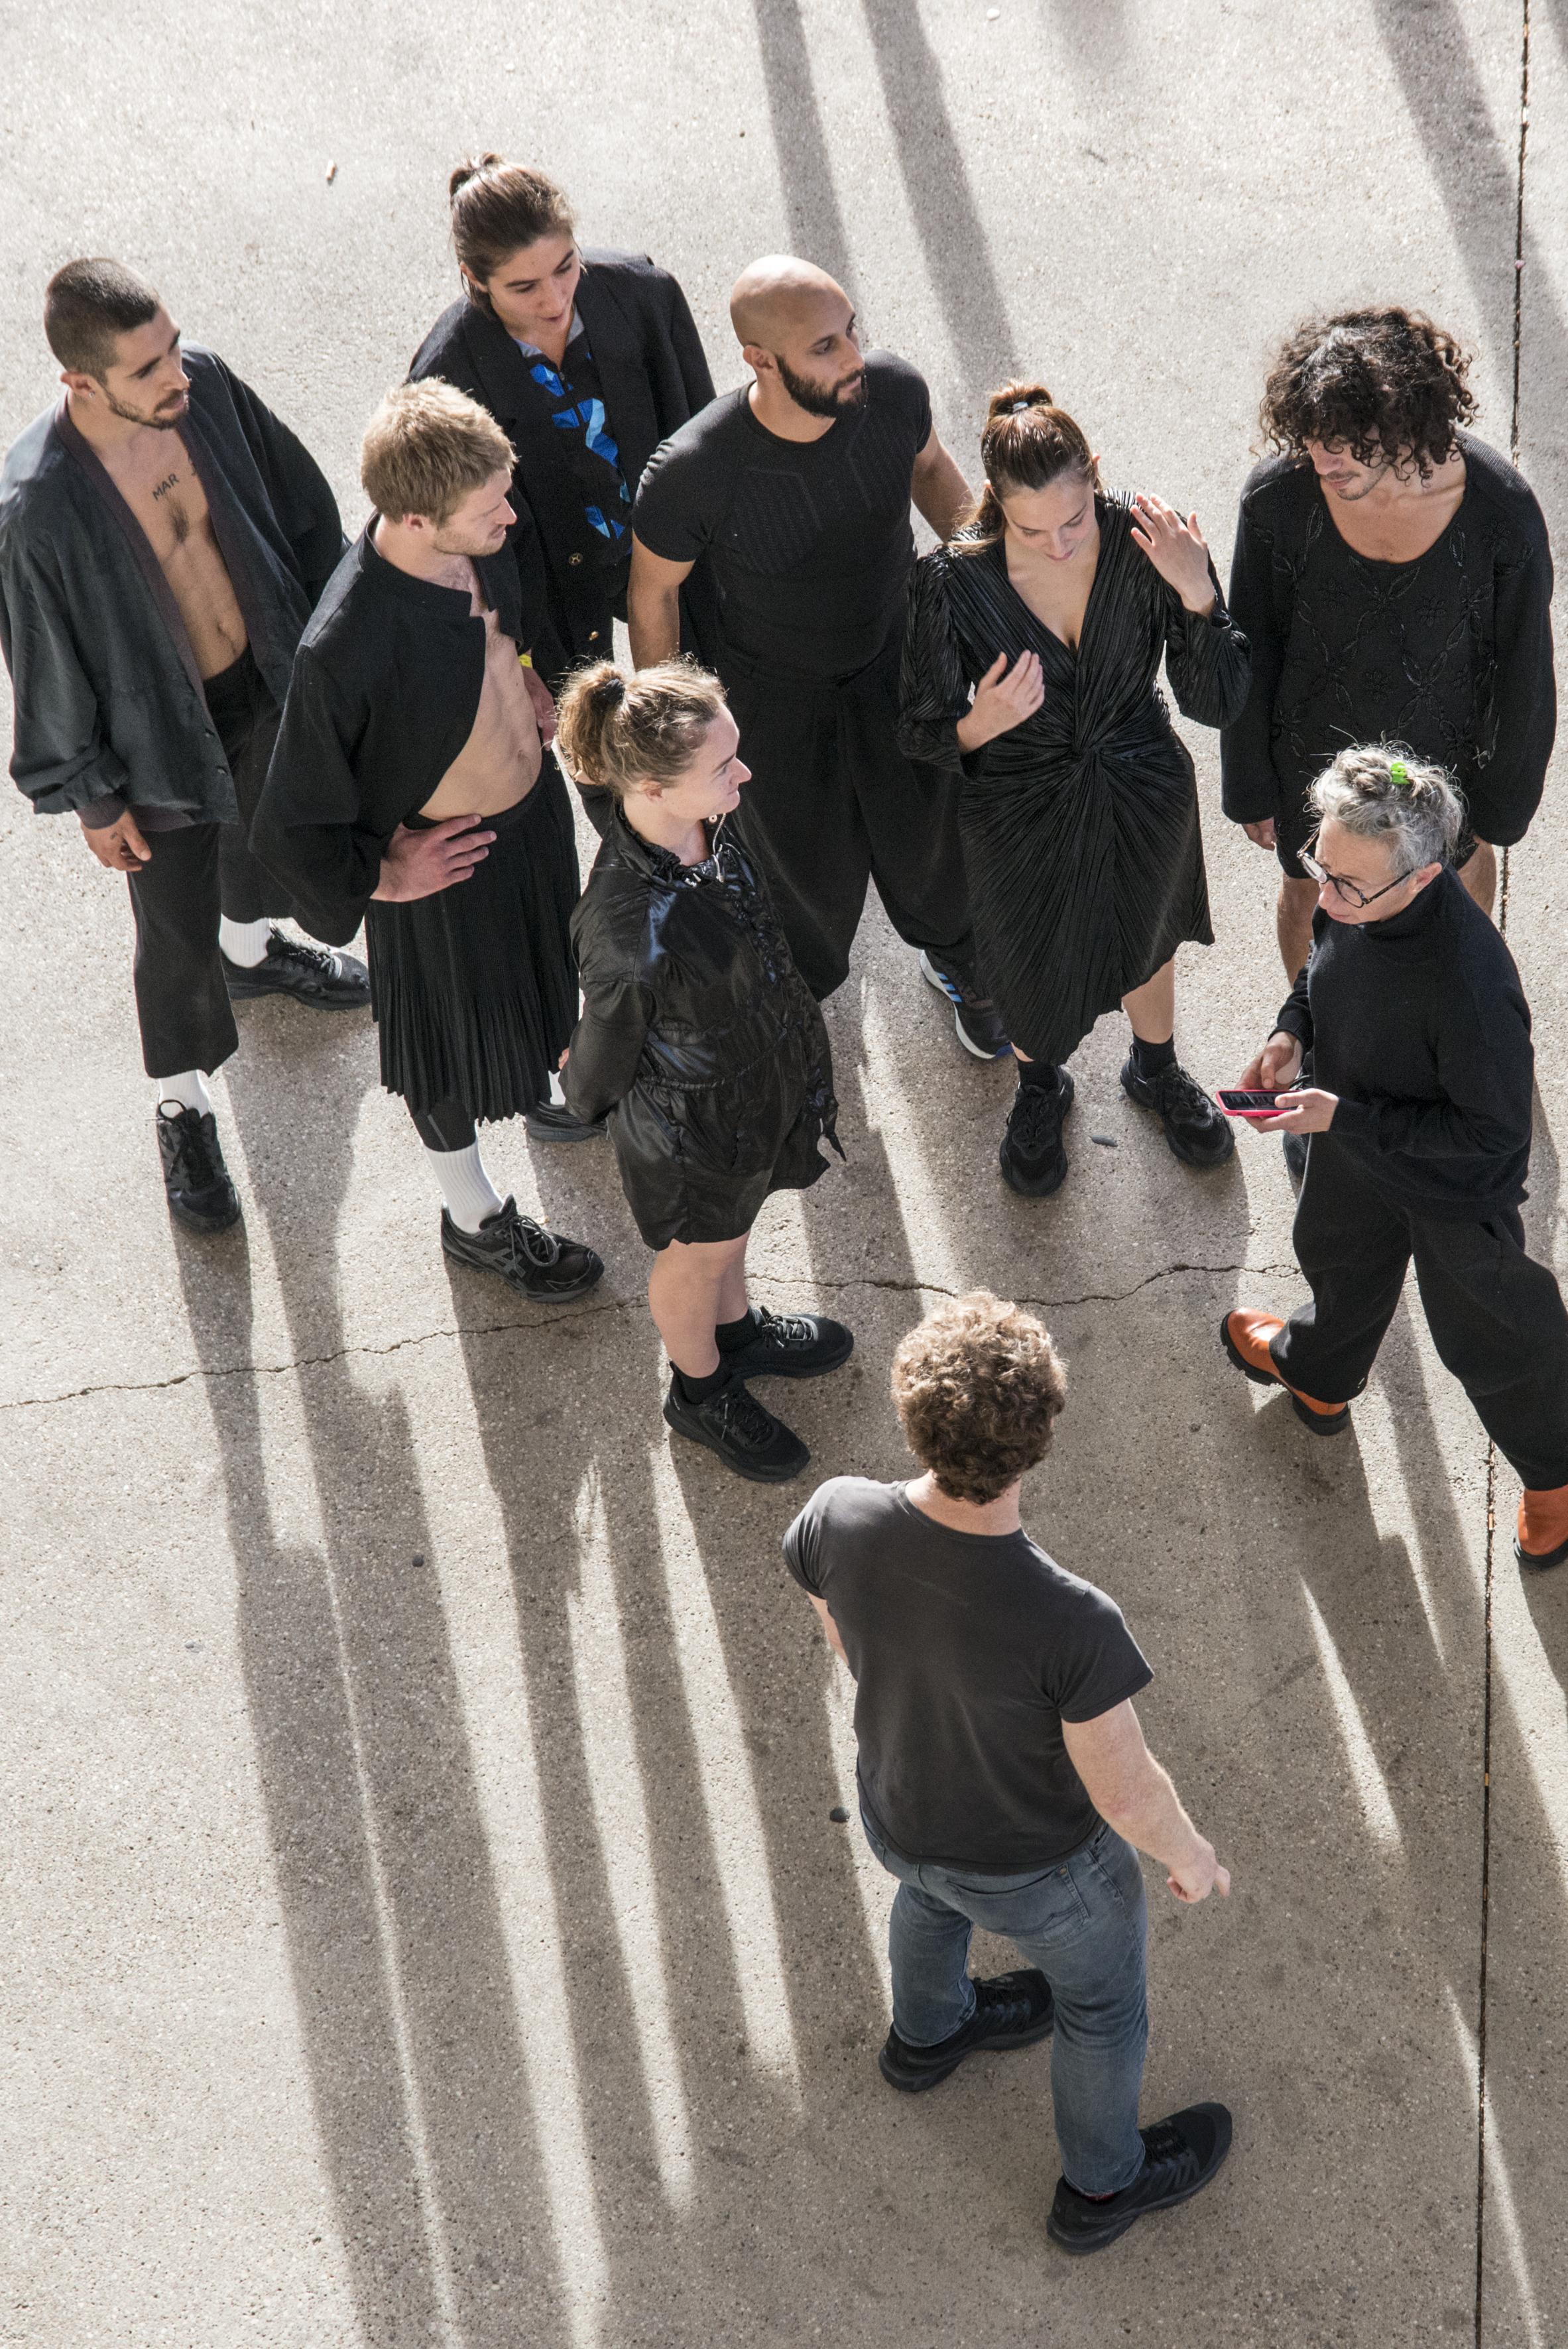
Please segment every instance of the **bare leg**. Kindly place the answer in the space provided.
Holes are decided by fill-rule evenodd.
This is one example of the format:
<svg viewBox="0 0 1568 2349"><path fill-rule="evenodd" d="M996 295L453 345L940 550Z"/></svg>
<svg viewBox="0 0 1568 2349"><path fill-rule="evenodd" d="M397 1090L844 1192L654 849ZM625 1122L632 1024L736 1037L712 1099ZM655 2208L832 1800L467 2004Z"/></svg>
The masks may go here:
<svg viewBox="0 0 1568 2349"><path fill-rule="evenodd" d="M649 1308L672 1364L692 1380L708 1377L720 1366L715 1330L718 1322L737 1319L748 1309L744 1260L749 1234L727 1242L695 1244L671 1242L655 1255L649 1280Z"/></svg>
<svg viewBox="0 0 1568 2349"><path fill-rule="evenodd" d="M1276 936L1288 982L1294 985L1310 953L1312 939L1312 919L1317 905L1318 885L1309 879L1285 875L1282 877L1276 909Z"/></svg>
<svg viewBox="0 0 1568 2349"><path fill-rule="evenodd" d="M1173 957L1144 985L1123 997L1121 1005L1130 1020L1135 1039L1149 1044L1163 1044L1172 1040L1174 1024L1175 969Z"/></svg>
<svg viewBox="0 0 1568 2349"><path fill-rule="evenodd" d="M1458 876L1470 895L1490 918L1493 913L1497 885L1497 855L1492 845L1478 838L1475 849L1467 863L1459 869Z"/></svg>

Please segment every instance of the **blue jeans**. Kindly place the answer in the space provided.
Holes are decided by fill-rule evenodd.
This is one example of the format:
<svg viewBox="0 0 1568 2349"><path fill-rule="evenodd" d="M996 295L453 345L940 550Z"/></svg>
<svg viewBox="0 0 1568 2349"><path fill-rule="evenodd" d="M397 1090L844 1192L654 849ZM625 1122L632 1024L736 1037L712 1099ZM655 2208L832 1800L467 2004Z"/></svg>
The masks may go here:
<svg viewBox="0 0 1568 2349"><path fill-rule="evenodd" d="M1138 2112L1148 2033L1145 1985L1146 1900L1141 1868L1133 1848L1103 1823L1081 1847L1046 1869L997 1877L911 1860L887 1847L861 1811L862 1825L876 1858L900 1883L889 1921L894 2030L911 2046L933 2046L961 2028L974 2013L976 1999L965 1966L974 1925L1007 1939L1045 1975L1053 1994L1052 2092L1057 2133L1066 2178L1081 2193L1109 2195L1130 2185L1144 2166Z"/></svg>

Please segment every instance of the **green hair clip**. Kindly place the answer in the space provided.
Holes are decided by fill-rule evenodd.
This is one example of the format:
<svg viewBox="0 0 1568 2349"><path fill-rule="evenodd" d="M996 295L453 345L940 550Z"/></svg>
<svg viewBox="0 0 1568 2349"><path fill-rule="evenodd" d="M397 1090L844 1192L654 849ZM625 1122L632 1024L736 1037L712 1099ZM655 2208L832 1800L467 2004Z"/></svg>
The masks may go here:
<svg viewBox="0 0 1568 2349"><path fill-rule="evenodd" d="M1396 760L1389 765L1388 775L1390 782L1397 786L1403 787L1408 786L1409 782L1408 771L1405 761Z"/></svg>

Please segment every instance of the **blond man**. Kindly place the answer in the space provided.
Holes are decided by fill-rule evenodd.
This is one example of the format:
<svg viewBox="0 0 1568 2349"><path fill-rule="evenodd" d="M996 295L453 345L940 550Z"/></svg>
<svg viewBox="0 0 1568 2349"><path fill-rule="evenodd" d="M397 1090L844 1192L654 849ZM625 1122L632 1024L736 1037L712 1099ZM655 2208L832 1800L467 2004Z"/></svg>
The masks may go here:
<svg viewBox="0 0 1568 2349"><path fill-rule="evenodd" d="M526 658L516 565L506 557L513 450L487 411L450 387L430 380L393 390L373 416L362 446L361 481L375 512L337 568L301 642L252 842L263 862L287 883L322 936L338 943L366 926L384 1085L407 1102L442 1194L441 1244L450 1257L495 1274L529 1297L564 1298L592 1288L603 1268L593 1250L534 1225L492 1185L477 1143L477 1123L524 1114L535 1136L573 1139L585 1131L549 1107L550 1080L576 1018L576 985L566 926L579 890L571 810L558 769L542 752L553 730L552 703Z"/></svg>

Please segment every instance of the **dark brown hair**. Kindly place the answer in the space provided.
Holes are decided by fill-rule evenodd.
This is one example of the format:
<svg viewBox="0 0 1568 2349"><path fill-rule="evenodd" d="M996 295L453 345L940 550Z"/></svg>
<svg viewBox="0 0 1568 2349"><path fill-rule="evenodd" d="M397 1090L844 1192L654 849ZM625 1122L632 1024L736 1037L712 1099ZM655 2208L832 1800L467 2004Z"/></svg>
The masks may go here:
<svg viewBox="0 0 1568 2349"><path fill-rule="evenodd" d="M453 241L469 297L485 309L490 306L485 285L512 254L550 233L574 234L573 214L562 190L541 171L505 162L498 154L488 152L458 166L449 176L449 188Z"/></svg>
<svg viewBox="0 0 1568 2349"><path fill-rule="evenodd" d="M677 659L652 666L628 676L606 660L574 672L561 693L557 712L558 742L573 774L585 783L606 787L620 799L639 781L675 782L696 756L707 727L726 704L720 679L690 660Z"/></svg>
<svg viewBox="0 0 1568 2349"><path fill-rule="evenodd" d="M45 296L44 330L49 347L65 370L92 376L101 383L113 362L118 336L149 323L157 313L160 297L136 273L111 258L80 258L66 264L49 279Z"/></svg>
<svg viewBox="0 0 1568 2349"><path fill-rule="evenodd" d="M1305 321L1284 340L1267 378L1259 417L1266 441L1274 450L1302 457L1312 441L1346 450L1357 463L1374 466L1386 460L1416 468L1423 478L1455 453L1455 429L1470 420L1477 404L1466 380L1470 359L1455 338L1423 315L1391 305Z"/></svg>
<svg viewBox="0 0 1568 2349"><path fill-rule="evenodd" d="M1086 436L1074 419L1055 404L1045 385L1011 382L992 394L980 443L986 486L954 542L957 552L977 552L998 542L1006 526L999 495L1008 490L1040 490L1067 472L1079 476L1098 492L1099 471Z"/></svg>
<svg viewBox="0 0 1568 2349"><path fill-rule="evenodd" d="M993 1500L1045 1455L1067 1393L1066 1371L1047 1331L1035 1316L982 1289L943 1305L906 1335L894 1356L892 1394L909 1448L948 1497L984 1505Z"/></svg>

